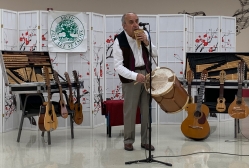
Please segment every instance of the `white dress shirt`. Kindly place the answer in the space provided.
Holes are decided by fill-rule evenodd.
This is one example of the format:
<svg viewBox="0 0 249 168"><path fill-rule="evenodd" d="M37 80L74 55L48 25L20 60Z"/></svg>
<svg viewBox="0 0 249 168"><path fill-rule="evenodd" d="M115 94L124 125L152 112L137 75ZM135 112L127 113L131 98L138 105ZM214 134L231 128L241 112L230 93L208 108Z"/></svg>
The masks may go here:
<svg viewBox="0 0 249 168"><path fill-rule="evenodd" d="M130 70L123 66L123 56L121 48L120 48L118 39L117 38L114 42L113 47L114 65L114 67L118 74L124 77L125 78L133 80L136 80L137 74L137 73ZM127 38L129 44L133 52L135 60L135 67L139 67L145 65L142 55L142 48L141 46L139 50L138 48L136 40L131 37L124 31ZM152 44L152 56L154 57L158 55L156 47ZM148 40L148 33L145 31L144 31L147 37ZM149 45L145 47L149 50L150 45Z"/></svg>

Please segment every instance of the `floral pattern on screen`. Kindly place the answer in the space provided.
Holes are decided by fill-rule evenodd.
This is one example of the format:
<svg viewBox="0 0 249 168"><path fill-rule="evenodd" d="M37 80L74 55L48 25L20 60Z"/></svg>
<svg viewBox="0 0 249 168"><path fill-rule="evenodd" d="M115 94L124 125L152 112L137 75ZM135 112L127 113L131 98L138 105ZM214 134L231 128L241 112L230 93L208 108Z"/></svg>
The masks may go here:
<svg viewBox="0 0 249 168"><path fill-rule="evenodd" d="M12 44L9 43L9 40L14 38L8 37L8 35L10 35L5 29L3 32L3 38L4 46L4 50L17 50L17 46L18 46L16 42L12 42Z"/></svg>
<svg viewBox="0 0 249 168"><path fill-rule="evenodd" d="M79 81L81 81L83 85L83 89L81 91L80 98L83 105L84 103L84 107L87 103L89 106L85 107L89 109L90 109L90 99L86 97L89 97L90 93L90 87L89 85L86 89L84 83L85 82L83 78L85 75L88 78L90 78L90 62L86 55L82 54L80 54L80 58L87 62L87 71L82 74L79 73L78 75ZM77 92L76 94L76 90L77 91L75 88L74 92L75 98L76 99Z"/></svg>
<svg viewBox="0 0 249 168"><path fill-rule="evenodd" d="M232 47L231 41L229 37L230 36L230 32L226 33L224 33L224 35L220 38L222 38L221 41L221 47L224 48L225 52L226 50L226 48L231 47Z"/></svg>
<svg viewBox="0 0 249 168"><path fill-rule="evenodd" d="M93 114L95 115L99 112L101 111L101 103L103 100L103 86L101 85L102 79L103 81L104 63L104 59L103 52L100 50L103 50L103 46L102 44L98 44L97 40L94 40L93 43L93 54L94 58L93 69L94 82L93 80L95 90L93 103L94 105ZM97 38L94 35L95 39Z"/></svg>
<svg viewBox="0 0 249 168"><path fill-rule="evenodd" d="M123 29L118 29L117 31L113 33L108 36L105 42L106 42L106 68L106 75L113 78L114 79L119 79L118 75L114 67L113 60L113 47L112 49L114 42L115 38L122 30ZM122 83L119 81L118 83L113 82L113 86L106 85L107 88L105 89L111 91L111 93L108 93L107 99L115 100L119 100L123 99L122 90ZM113 62L110 62L111 61Z"/></svg>
<svg viewBox="0 0 249 168"><path fill-rule="evenodd" d="M179 73L179 75L183 75L183 60L178 54L174 54L174 56L179 62L178 63L182 64L178 67L181 69ZM183 50L183 49L182 48L182 50Z"/></svg>
<svg viewBox="0 0 249 168"><path fill-rule="evenodd" d="M212 42L214 39L217 39L217 33L218 29L217 29L214 31L213 32L210 28L209 31L209 32L198 36L195 40L195 52L211 52L217 51L218 43L217 41L215 44ZM207 51L206 50L205 48L207 48Z"/></svg>
<svg viewBox="0 0 249 168"><path fill-rule="evenodd" d="M30 30L31 26L29 26L29 27L26 31L22 31L21 30L19 39L20 43L19 50L24 51L36 51L37 49L37 37L36 32L37 26L36 26L31 29Z"/></svg>
<svg viewBox="0 0 249 168"><path fill-rule="evenodd" d="M56 59L57 59L58 55L57 54L54 58L50 58L51 64L53 69L55 69L55 66L58 66L58 63Z"/></svg>
<svg viewBox="0 0 249 168"><path fill-rule="evenodd" d="M48 44L48 31L47 31L41 35L41 39L42 43L41 48L42 46L42 51L47 51L48 49L47 50Z"/></svg>
<svg viewBox="0 0 249 168"><path fill-rule="evenodd" d="M16 112L16 95L14 94L9 95L8 96L7 91L9 89L5 88L5 110L4 115L5 121L8 120L13 113L14 112Z"/></svg>

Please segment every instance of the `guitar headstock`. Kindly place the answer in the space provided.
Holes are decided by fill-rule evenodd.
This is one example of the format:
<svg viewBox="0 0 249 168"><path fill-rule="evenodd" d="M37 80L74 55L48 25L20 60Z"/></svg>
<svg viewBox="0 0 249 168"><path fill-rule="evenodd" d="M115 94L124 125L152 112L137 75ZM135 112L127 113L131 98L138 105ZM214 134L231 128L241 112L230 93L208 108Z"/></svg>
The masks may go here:
<svg viewBox="0 0 249 168"><path fill-rule="evenodd" d="M48 100L50 100L51 96L51 92L50 77L49 70L47 66L43 66L43 74L47 88L48 94Z"/></svg>
<svg viewBox="0 0 249 168"><path fill-rule="evenodd" d="M244 80L245 68L245 63L246 62L242 61L238 63L238 83L241 84L242 84L243 80Z"/></svg>
<svg viewBox="0 0 249 168"><path fill-rule="evenodd" d="M204 69L201 74L201 81L206 81L206 80L208 76L208 71L205 69Z"/></svg>
<svg viewBox="0 0 249 168"><path fill-rule="evenodd" d="M187 80L188 84L192 84L191 83L194 77L194 74L192 70L188 70L187 75Z"/></svg>
<svg viewBox="0 0 249 168"><path fill-rule="evenodd" d="M226 73L223 69L221 72L220 70L220 76L219 81L220 79L220 84L224 84L225 79L226 75Z"/></svg>
<svg viewBox="0 0 249 168"><path fill-rule="evenodd" d="M71 81L69 77L69 75L66 71L64 74L66 79L68 83L68 85L71 85Z"/></svg>
<svg viewBox="0 0 249 168"><path fill-rule="evenodd" d="M58 72L54 70L54 78L57 84L60 85L59 77L58 76Z"/></svg>
<svg viewBox="0 0 249 168"><path fill-rule="evenodd" d="M74 79L77 84L79 84L78 74L77 73L75 69L73 72Z"/></svg>

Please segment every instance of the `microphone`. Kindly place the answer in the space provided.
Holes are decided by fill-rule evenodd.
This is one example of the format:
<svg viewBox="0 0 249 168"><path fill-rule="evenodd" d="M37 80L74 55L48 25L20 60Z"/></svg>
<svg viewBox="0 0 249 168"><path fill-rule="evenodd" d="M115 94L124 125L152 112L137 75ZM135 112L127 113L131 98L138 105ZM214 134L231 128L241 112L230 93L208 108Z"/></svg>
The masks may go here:
<svg viewBox="0 0 249 168"><path fill-rule="evenodd" d="M140 22L139 25L140 26L150 25L148 24L150 23L144 23Z"/></svg>

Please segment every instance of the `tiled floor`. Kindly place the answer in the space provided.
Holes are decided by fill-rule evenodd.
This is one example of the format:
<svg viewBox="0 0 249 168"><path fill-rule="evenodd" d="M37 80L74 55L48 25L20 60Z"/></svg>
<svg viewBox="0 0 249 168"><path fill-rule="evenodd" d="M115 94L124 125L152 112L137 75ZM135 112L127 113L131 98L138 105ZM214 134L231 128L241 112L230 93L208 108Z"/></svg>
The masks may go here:
<svg viewBox="0 0 249 168"><path fill-rule="evenodd" d="M49 147L45 139L40 136L41 132L23 130L20 143L16 143L17 134L17 130L1 134L0 135L1 148L0 153L0 168L82 168L134 168L146 168L169 167L156 162L148 163L144 163L125 165L125 162L145 159L150 153L140 148L140 125L137 125L136 132L136 141L134 145L135 150L130 152L123 149L123 126L113 127L112 132L112 138L108 138L106 134L106 130L105 126L100 127L93 129L75 129L75 139L70 139L70 130L56 130L51 133L52 143ZM235 140L234 135L234 121L228 121L226 122L210 122L211 132L210 136L202 142L189 140L183 136L179 125L168 125L152 126L152 143L156 149L152 154L155 158L153 159L163 162L172 164L174 168L245 168L249 167L249 156L243 157L231 154L249 155L249 141L240 134ZM203 153L188 155L189 153L210 152L212 153ZM219 152L225 154L218 154Z"/></svg>

